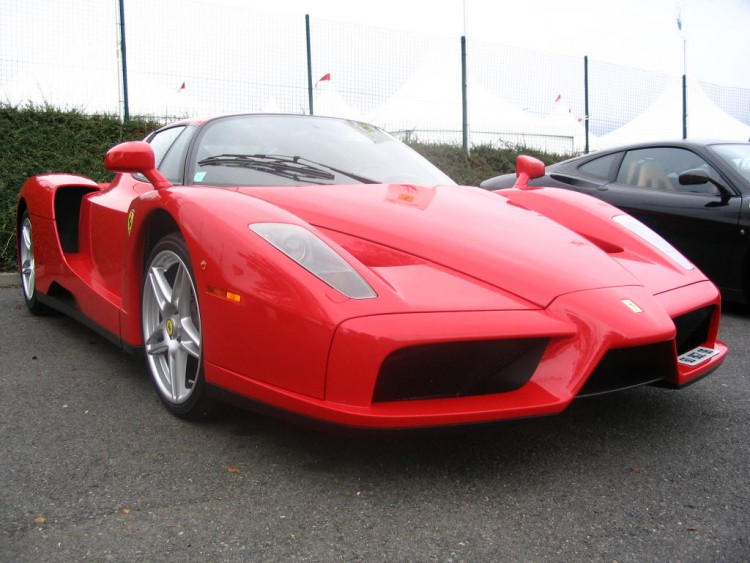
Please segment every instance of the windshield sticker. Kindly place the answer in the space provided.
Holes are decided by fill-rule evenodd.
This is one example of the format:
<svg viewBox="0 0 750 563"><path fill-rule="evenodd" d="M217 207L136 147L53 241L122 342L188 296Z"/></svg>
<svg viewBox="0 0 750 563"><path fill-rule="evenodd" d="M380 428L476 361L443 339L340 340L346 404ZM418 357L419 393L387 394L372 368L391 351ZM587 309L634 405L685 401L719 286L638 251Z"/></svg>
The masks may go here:
<svg viewBox="0 0 750 563"><path fill-rule="evenodd" d="M392 184L388 186L386 201L403 204L424 210L429 206L435 195L435 189L403 184Z"/></svg>
<svg viewBox="0 0 750 563"><path fill-rule="evenodd" d="M345 123L353 130L369 139L371 142L376 143L392 140L392 138L387 134L373 126L365 123L351 120L347 120Z"/></svg>
<svg viewBox="0 0 750 563"><path fill-rule="evenodd" d="M207 173L206 171L198 171L194 176L194 182L202 182L205 177Z"/></svg>

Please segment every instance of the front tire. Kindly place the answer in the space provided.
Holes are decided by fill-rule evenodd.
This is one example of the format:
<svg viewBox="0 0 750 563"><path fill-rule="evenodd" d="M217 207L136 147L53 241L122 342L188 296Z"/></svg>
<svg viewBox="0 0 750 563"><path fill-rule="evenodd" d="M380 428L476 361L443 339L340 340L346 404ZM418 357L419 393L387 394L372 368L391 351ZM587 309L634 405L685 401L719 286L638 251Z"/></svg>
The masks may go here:
<svg viewBox="0 0 750 563"><path fill-rule="evenodd" d="M193 272L186 244L177 232L166 236L155 245L147 261L142 292L142 328L146 359L152 381L159 397L168 410L180 417L192 419L204 417L210 411L203 372L201 323L200 312Z"/></svg>
<svg viewBox="0 0 750 563"><path fill-rule="evenodd" d="M19 268L22 291L25 303L30 312L37 315L42 315L50 313L50 308L38 301L38 292L36 288L36 264L34 252L32 224L28 210L24 210L18 229L17 235L19 248Z"/></svg>

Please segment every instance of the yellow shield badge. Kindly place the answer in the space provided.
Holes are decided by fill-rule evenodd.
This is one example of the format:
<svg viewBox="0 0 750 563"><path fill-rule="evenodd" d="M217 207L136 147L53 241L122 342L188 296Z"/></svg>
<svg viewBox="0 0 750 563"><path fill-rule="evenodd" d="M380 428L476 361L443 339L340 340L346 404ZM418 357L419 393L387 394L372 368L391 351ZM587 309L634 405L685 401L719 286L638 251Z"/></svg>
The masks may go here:
<svg viewBox="0 0 750 563"><path fill-rule="evenodd" d="M134 221L135 214L135 210L131 209L128 214L127 223L127 227L128 235L132 234L131 233Z"/></svg>

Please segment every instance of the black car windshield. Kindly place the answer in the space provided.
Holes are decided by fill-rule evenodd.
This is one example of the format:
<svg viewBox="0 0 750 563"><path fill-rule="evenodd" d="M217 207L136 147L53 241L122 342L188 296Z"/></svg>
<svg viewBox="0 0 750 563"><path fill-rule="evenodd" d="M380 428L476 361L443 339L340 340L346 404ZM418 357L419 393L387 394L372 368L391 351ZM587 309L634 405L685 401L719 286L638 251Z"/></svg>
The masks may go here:
<svg viewBox="0 0 750 563"><path fill-rule="evenodd" d="M734 170L741 175L748 184L750 184L750 143L736 144L721 144L711 145L711 150L715 153Z"/></svg>
<svg viewBox="0 0 750 563"><path fill-rule="evenodd" d="M243 115L219 118L206 123L197 137L188 168L191 184L272 186L279 185L384 183L402 183L426 185L453 184L451 179L412 149L378 128L359 122L333 118L297 115Z"/></svg>

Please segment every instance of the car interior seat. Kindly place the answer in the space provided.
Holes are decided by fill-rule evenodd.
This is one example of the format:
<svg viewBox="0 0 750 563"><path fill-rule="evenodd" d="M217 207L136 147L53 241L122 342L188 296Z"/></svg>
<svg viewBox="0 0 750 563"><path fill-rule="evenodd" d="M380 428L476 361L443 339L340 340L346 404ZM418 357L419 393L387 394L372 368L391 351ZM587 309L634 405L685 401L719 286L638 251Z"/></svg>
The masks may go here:
<svg viewBox="0 0 750 563"><path fill-rule="evenodd" d="M674 187L662 165L656 161L651 159L647 159L642 162L639 169L637 179L635 184L640 187L645 187L666 190L674 190Z"/></svg>

